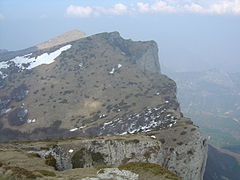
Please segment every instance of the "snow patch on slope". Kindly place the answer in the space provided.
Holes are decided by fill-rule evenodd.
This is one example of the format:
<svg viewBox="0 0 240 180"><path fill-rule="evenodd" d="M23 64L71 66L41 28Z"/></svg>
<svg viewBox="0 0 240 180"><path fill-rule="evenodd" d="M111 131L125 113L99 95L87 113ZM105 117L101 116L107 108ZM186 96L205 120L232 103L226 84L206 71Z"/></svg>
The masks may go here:
<svg viewBox="0 0 240 180"><path fill-rule="evenodd" d="M32 54L28 54L23 56L18 56L10 60L10 62L14 62L16 66L17 66L21 69L32 69L40 65L45 64L50 64L54 62L55 60L62 52L67 50L71 48L72 45L66 45L55 51L48 54L49 53L45 53L39 56L30 58L28 57ZM2 68L7 69L9 66L9 62L3 61L5 62L0 62L0 69Z"/></svg>

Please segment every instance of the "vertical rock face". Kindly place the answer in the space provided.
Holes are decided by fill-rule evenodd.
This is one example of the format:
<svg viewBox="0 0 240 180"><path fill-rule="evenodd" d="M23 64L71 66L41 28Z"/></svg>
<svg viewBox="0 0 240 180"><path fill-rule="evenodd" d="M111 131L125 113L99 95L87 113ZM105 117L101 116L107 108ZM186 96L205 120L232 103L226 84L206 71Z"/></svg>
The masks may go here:
<svg viewBox="0 0 240 180"><path fill-rule="evenodd" d="M159 73L161 72L160 67L158 55L158 47L155 41L150 41L142 42L127 40L123 39L118 32L114 32L110 33L104 33L96 35L102 37L112 44L113 47L117 47L122 50L122 52L131 57L133 62L137 64L142 70L151 72L155 73Z"/></svg>
<svg viewBox="0 0 240 180"><path fill-rule="evenodd" d="M143 55L138 59L137 63L142 69L150 71L157 73L158 73L162 72L160 70L160 66L158 56L158 49L157 45L154 41L150 41L149 43L149 47Z"/></svg>
<svg viewBox="0 0 240 180"><path fill-rule="evenodd" d="M60 143L45 154L52 154L57 161L57 170L63 170L73 168L84 168L97 165L101 165L124 164L128 162L146 162L158 164L177 174L177 175L185 180L202 180L206 162L207 149L206 138L202 136L198 129L181 136L185 143L178 142L177 144L173 144L163 141L169 137L167 130L164 134L156 132L154 136L146 135L130 135L109 137L105 137L100 139L78 140L73 141L70 143Z"/></svg>

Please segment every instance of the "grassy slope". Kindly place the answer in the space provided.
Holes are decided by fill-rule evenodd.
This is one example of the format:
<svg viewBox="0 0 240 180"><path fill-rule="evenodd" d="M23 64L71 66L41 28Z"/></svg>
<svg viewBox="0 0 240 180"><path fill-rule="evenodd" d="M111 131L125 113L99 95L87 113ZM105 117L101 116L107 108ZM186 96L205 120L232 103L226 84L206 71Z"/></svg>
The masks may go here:
<svg viewBox="0 0 240 180"><path fill-rule="evenodd" d="M12 81L8 85L5 89L0 90L2 95L7 94L14 88L24 83L29 87L30 91L26 99L22 102L11 104L15 107L19 107L24 102L25 106L29 111L29 119L37 118L37 122L33 124L26 124L20 127L11 127L8 124L6 115L2 120L5 128L11 128L26 132L32 131L35 127L43 127L50 126L54 121L59 120L62 122L61 127L70 129L77 126L90 125L105 121L112 120L112 118L131 112L139 112L147 106L152 107L163 103L165 98L175 98L175 83L163 75L155 75L148 72L144 72L138 68L131 62L131 58L123 53L118 47L114 47L105 40L96 36L91 39L85 38L71 43L73 46L69 51L65 52L53 63L49 65L44 65L34 69L30 74L21 73ZM111 105L113 106L122 102L126 102L129 107L117 113L108 110L107 106ZM119 64L122 64L122 68L113 75L108 75L112 68ZM73 67L79 67L79 63L83 63L84 68L75 71ZM106 114L109 116L104 119L95 118L102 114ZM141 44L140 42L139 47L145 49L148 45L147 43ZM160 91L161 97L155 94ZM166 91L166 87L170 88Z"/></svg>

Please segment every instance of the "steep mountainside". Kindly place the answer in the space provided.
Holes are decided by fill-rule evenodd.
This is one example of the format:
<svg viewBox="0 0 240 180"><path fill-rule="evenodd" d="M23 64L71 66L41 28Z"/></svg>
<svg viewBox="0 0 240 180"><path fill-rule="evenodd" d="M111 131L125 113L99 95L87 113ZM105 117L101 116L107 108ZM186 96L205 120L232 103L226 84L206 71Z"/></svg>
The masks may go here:
<svg viewBox="0 0 240 180"><path fill-rule="evenodd" d="M66 140L61 141L48 148L31 149L47 161L49 157L56 162L56 169L65 170L74 167L75 157L77 164L84 168L96 165L124 164L130 162L148 162L161 165L172 171L185 180L202 180L207 154L207 144L206 139L192 123L190 119L183 117L176 98L176 85L174 81L161 74L158 56L157 44L153 41L142 42L123 39L117 31L110 33L102 33L62 44L49 48L40 50L33 48L11 53L0 57L0 86L0 141L4 142L24 140L36 140L49 138L90 137L96 137L92 139L77 139L70 142ZM14 145L14 148L21 148L21 145ZM123 138L129 136L130 140ZM11 147L12 143L6 146ZM8 162L8 158L3 161Z"/></svg>
<svg viewBox="0 0 240 180"><path fill-rule="evenodd" d="M13 130L25 139L24 133L33 133L33 138L40 138L46 135L51 135L44 133L49 129L40 129L48 127L50 128L58 126L60 133L68 135L72 133L90 136L113 134L119 134L149 129L160 125L167 126L176 122L182 116L178 110L179 106L175 96L176 86L174 82L165 76L160 74L160 68L157 56L157 47L156 43L152 41L146 42L136 42L122 39L117 32L109 33L105 33L81 39L60 47L56 47L47 51L48 55L43 51L35 51L28 55L20 55L8 61L3 61L1 70L3 78L2 82L3 86L1 89L2 113L1 122L3 123L2 134L7 134L7 139L10 140L9 133L9 129ZM0 138L4 141L4 135ZM109 126L111 126L111 131L109 132ZM39 66L39 64L49 64ZM154 119L149 117L154 115ZM74 131L75 127L79 130ZM13 141L15 136L13 132ZM130 126L133 121L134 125Z"/></svg>

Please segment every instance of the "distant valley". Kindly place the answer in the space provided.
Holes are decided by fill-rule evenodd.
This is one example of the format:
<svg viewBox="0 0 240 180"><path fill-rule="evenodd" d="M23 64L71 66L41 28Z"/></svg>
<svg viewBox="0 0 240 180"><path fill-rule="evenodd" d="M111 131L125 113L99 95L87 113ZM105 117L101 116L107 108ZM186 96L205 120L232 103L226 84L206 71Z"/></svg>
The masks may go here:
<svg viewBox="0 0 240 180"><path fill-rule="evenodd" d="M178 98L181 104L181 109L187 117L191 117L196 124L200 126L203 131L210 136L210 143L211 143L219 147L235 145L240 145L240 73L227 73L222 71L216 70L210 70L203 72L192 72L166 73L175 80L178 86Z"/></svg>

